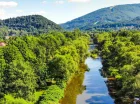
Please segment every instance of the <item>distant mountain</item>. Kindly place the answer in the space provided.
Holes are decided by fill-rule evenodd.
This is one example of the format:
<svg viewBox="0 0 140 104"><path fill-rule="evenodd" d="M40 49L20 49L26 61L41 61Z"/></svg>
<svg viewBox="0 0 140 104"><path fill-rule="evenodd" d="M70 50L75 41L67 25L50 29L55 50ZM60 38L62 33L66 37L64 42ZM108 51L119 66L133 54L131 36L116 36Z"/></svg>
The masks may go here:
<svg viewBox="0 0 140 104"><path fill-rule="evenodd" d="M11 18L3 20L2 23L3 21L3 26L7 26L9 29L20 30L27 31L29 33L37 33L35 34L40 33L44 33L49 31L62 30L62 28L60 26L44 17L40 15L31 15L29 16L24 16L15 18Z"/></svg>
<svg viewBox="0 0 140 104"><path fill-rule="evenodd" d="M129 22L129 23L138 24L140 25L140 16L138 17L137 17L133 19L130 21Z"/></svg>
<svg viewBox="0 0 140 104"><path fill-rule="evenodd" d="M140 4L128 4L124 5L119 5L105 8L101 9L98 10L83 16L73 20L60 25L65 29L70 30L77 28L81 29L82 30L89 30L94 28L95 27L104 25L108 24L121 23L126 21L130 21L135 18L138 17L140 17Z"/></svg>
<svg viewBox="0 0 140 104"><path fill-rule="evenodd" d="M140 31L140 17L137 17L133 19L128 21L119 22L113 23L109 23L101 25L92 26L92 25L85 26L80 29L82 30L91 30L89 31L94 30L106 30L104 31L109 30L119 30L123 28L126 29L139 29Z"/></svg>

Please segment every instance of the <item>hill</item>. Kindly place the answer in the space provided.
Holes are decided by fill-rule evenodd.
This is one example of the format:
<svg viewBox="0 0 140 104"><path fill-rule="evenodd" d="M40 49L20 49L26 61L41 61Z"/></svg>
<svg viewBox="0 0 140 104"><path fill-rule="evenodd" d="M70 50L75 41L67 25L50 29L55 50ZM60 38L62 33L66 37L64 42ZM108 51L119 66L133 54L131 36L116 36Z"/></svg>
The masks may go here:
<svg viewBox="0 0 140 104"><path fill-rule="evenodd" d="M62 28L60 26L44 17L40 15L31 15L29 16L25 16L14 18L12 18L6 19L2 21L4 26L6 26L10 29L18 30L22 30L27 32L30 33L37 33L35 34L40 33L44 33L49 31L62 30Z"/></svg>
<svg viewBox="0 0 140 104"><path fill-rule="evenodd" d="M63 24L60 25L65 29L70 30L77 28L81 29L82 30L87 30L94 27L103 25L108 24L121 23L125 21L129 21L135 18L140 16L140 4L128 4L124 5L120 5L104 8L98 10L83 16L75 19L71 21L67 22Z"/></svg>
<svg viewBox="0 0 140 104"><path fill-rule="evenodd" d="M109 23L101 25L91 26L92 25L85 26L80 29L85 30L91 30L89 31L94 30L96 30L94 29L99 30L106 30L104 31L109 30L119 30L123 28L124 29L140 29L140 17L137 17L133 19L132 20L120 22L114 23Z"/></svg>
<svg viewBox="0 0 140 104"><path fill-rule="evenodd" d="M138 17L137 17L131 20L130 23L136 24L140 24L140 16Z"/></svg>

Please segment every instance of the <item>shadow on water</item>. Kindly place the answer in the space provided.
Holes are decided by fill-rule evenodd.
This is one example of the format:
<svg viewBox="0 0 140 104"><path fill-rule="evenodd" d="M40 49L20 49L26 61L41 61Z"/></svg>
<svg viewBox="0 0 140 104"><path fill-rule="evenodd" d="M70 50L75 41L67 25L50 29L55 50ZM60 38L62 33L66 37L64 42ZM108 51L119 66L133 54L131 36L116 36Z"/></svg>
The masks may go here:
<svg viewBox="0 0 140 104"><path fill-rule="evenodd" d="M61 104L114 104L114 99L112 99L109 94L108 89L105 83L104 79L101 75L99 71L102 67L101 61L100 57L99 59L93 59L90 57L88 57L85 62L85 63L88 67L90 70L89 72L85 72L83 71L80 73L74 76L74 77L71 81L67 86L65 93L65 97L61 100ZM95 47L92 45L90 45L90 49L92 49Z"/></svg>
<svg viewBox="0 0 140 104"><path fill-rule="evenodd" d="M73 77L70 82L67 86L66 91L65 89L65 94L64 98L61 99L60 103L63 104L76 104L76 99L78 94L83 94L81 93L85 90L85 86L81 84L83 84L85 69L86 68L82 69L84 68L81 68L80 72Z"/></svg>

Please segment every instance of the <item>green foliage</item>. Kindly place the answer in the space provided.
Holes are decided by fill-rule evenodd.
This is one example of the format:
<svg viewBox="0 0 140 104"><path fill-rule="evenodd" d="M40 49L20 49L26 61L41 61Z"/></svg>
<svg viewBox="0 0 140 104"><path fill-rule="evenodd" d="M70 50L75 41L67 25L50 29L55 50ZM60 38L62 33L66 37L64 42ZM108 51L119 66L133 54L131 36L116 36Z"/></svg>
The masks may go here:
<svg viewBox="0 0 140 104"><path fill-rule="evenodd" d="M139 42L140 32L138 31L127 31L123 30L125 31L121 31L109 33L104 33L96 35L95 37L98 43L98 48L101 52L102 60L103 64L103 68L107 74L107 75L111 77L115 77L119 82L117 86L115 87L119 86L119 93L118 91L119 96L126 96L130 94L128 93L134 93L133 96L136 94L140 96L140 94L137 93L137 89L139 92L139 75L140 69L139 71L140 61L139 63L140 57L140 46Z"/></svg>
<svg viewBox="0 0 140 104"><path fill-rule="evenodd" d="M35 103L38 102L39 98L41 97L44 92L45 91L38 91L34 93L35 97L35 102L34 100Z"/></svg>
<svg viewBox="0 0 140 104"><path fill-rule="evenodd" d="M89 37L85 34L79 31L80 30L76 30L73 32L67 32L63 33L59 32L53 32L36 36L23 36L10 38L10 39L6 41L8 45L4 47L0 47L0 97L1 103L5 98L7 104L24 104L37 103L41 101L42 104L46 102L48 102L48 104L57 104L59 100L63 97L64 93L64 89L66 86L66 84L72 76L74 74L78 71L78 68L80 64L80 62L83 62L86 57L88 48L88 43ZM69 35L67 34L73 34L73 36ZM44 90L46 90L45 94Z"/></svg>
<svg viewBox="0 0 140 104"><path fill-rule="evenodd" d="M0 39L5 39L7 35L8 36L12 37L15 36L20 36L32 34L34 35L38 35L42 33L47 33L51 31L62 31L62 28L60 26L44 17L39 15L32 15L28 16L24 16L15 18L11 18L3 20L0 20Z"/></svg>
<svg viewBox="0 0 140 104"><path fill-rule="evenodd" d="M57 80L59 79L64 80L68 80L72 73L73 74L78 68L77 67L78 65L74 62L73 58L69 55L58 55L54 57L52 61L50 61L49 66L49 67L48 71L52 78L53 78Z"/></svg>
<svg viewBox="0 0 140 104"><path fill-rule="evenodd" d="M24 60L22 56L22 55L19 50L15 45L12 44L3 48L4 58L7 64L8 63L9 63L13 61L14 60L19 60L17 59Z"/></svg>
<svg viewBox="0 0 140 104"><path fill-rule="evenodd" d="M95 59L99 57L98 56L97 54L91 54L91 57Z"/></svg>
<svg viewBox="0 0 140 104"><path fill-rule="evenodd" d="M64 90L55 85L53 85L49 87L43 95L40 102L38 103L43 104L47 104L45 103L50 104L59 104L59 100L64 96Z"/></svg>
<svg viewBox="0 0 140 104"><path fill-rule="evenodd" d="M4 103L9 104L33 104L33 103L23 100L25 99L19 98L14 98L10 95L5 95L4 100L2 104L6 104Z"/></svg>
<svg viewBox="0 0 140 104"><path fill-rule="evenodd" d="M5 76L4 82L5 86L5 92L9 92L14 94L16 98L17 97L20 97L31 100L33 98L30 98L33 94L35 90L36 86L36 77L34 73L34 71L28 62L19 61L15 60L16 61L11 62L8 67L4 72Z"/></svg>
<svg viewBox="0 0 140 104"><path fill-rule="evenodd" d="M49 20L42 16L38 15L31 15L29 16L25 16L14 18L8 18L10 19L3 20L3 25L8 27L8 28L16 30L20 30L27 31L29 33L31 33L37 35L37 34L49 32L49 31L62 30L60 26Z"/></svg>
<svg viewBox="0 0 140 104"><path fill-rule="evenodd" d="M90 56L95 59L98 58L99 53L98 50L99 49L95 49L90 52L91 55Z"/></svg>
<svg viewBox="0 0 140 104"><path fill-rule="evenodd" d="M0 39L2 39L6 36L8 35L8 31L6 30L9 30L5 27L1 28L0 29Z"/></svg>
<svg viewBox="0 0 140 104"><path fill-rule="evenodd" d="M92 31L97 31L95 30L103 31L115 29L117 30L121 28L132 29L134 28L132 27L139 29L140 25L140 8L140 4L129 4L127 5L119 5L111 7L103 8L92 12L88 14L65 23L60 25L65 29L70 30L76 29L77 28L81 30Z"/></svg>

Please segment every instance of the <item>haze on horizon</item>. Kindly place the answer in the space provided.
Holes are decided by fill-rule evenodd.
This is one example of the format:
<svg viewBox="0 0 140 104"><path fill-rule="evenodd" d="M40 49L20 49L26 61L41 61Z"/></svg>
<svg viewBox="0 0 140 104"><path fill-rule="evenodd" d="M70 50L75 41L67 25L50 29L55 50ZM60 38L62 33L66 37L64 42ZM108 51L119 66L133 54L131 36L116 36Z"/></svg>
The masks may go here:
<svg viewBox="0 0 140 104"><path fill-rule="evenodd" d="M115 0L117 1L111 0L74 0L0 0L0 19L5 19L7 18L20 16L37 14L42 15L47 18L57 23L63 23L71 20L76 18L94 11L98 9L110 6L125 4L127 4L140 3L140 0Z"/></svg>

